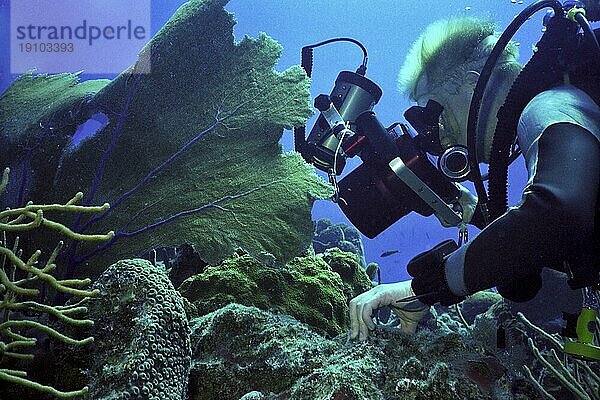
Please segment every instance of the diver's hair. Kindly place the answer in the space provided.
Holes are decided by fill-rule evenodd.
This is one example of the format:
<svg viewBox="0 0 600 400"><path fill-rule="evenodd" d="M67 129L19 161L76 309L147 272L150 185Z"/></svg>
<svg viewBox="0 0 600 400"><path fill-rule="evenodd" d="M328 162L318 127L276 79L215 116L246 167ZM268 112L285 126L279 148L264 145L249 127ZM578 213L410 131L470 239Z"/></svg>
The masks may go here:
<svg viewBox="0 0 600 400"><path fill-rule="evenodd" d="M462 66L470 66L474 61L478 61L488 56L493 46L479 46L485 38L495 34L496 25L489 19L480 19L472 17L455 17L436 21L428 26L418 39L414 42L398 75L398 86L399 90L414 100L416 86L422 75L426 74L430 88L440 85L454 72ZM517 62L518 54L518 47L512 42L506 48L502 58L506 60L511 59ZM483 64L477 66L479 73Z"/></svg>

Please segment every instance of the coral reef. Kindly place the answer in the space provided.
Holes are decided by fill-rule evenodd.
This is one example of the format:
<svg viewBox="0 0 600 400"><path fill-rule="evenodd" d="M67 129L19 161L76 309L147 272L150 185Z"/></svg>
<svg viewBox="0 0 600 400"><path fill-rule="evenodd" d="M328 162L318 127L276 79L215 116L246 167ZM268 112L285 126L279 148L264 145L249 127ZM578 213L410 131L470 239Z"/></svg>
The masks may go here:
<svg viewBox="0 0 600 400"><path fill-rule="evenodd" d="M332 270L341 276L344 287L344 294L349 300L366 291L373 287L371 280L364 269L358 267L358 257L353 253L341 250L337 248L333 248L325 251L322 255L324 261L330 266Z"/></svg>
<svg viewBox="0 0 600 400"><path fill-rule="evenodd" d="M473 324L477 316L484 313L497 303L503 302L503 298L496 292L490 290L486 291L480 291L469 297L459 304L461 314L462 314L467 324Z"/></svg>
<svg viewBox="0 0 600 400"><path fill-rule="evenodd" d="M403 363L400 369L406 377L401 378L397 381L395 389L398 400L413 400L435 398L439 399L460 400L466 398L474 398L478 395L475 387L470 387L468 392L461 392L457 390L457 381L453 379L449 367L446 363L438 363L428 370L423 365L421 361L414 357L412 357Z"/></svg>
<svg viewBox="0 0 600 400"><path fill-rule="evenodd" d="M220 262L240 247L265 261L284 263L305 251L313 235L311 208L314 200L329 197L331 189L297 153L283 154L279 142L284 129L302 124L311 113L308 79L299 65L278 73L274 69L282 47L264 34L235 43L233 36L234 17L224 10L225 0L191 0L183 5L142 51L136 64L111 82L77 83L74 75L22 77L0 99L0 148L11 144L17 150L9 161L23 171L33 171L33 178L25 172L18 180L27 183L43 175L52 188L37 189L26 183L10 197L37 195L45 202L61 201L66 190L81 190L87 194L85 202L109 201L113 207L100 215L63 221L79 232L115 227L115 238L99 248L77 244L68 247L68 274L98 274L110 263L162 246L178 246L186 242L194 245L204 260L214 264ZM103 129L76 144L71 139L78 126L97 113L104 114L110 122ZM20 160L34 161L27 149L43 152L50 145L52 157L38 157L29 169L24 168ZM43 117L30 110L30 106L44 111ZM67 98L51 95L63 89ZM21 99L36 98L31 103Z"/></svg>
<svg viewBox="0 0 600 400"><path fill-rule="evenodd" d="M299 257L291 261L282 268L269 267L247 254L241 254L217 266L209 267L204 272L185 280L179 289L183 296L195 305L200 315L206 314L234 302L267 310L272 309L290 315L320 332L334 336L345 331L349 327L348 309L347 304L351 297L371 287L370 281L352 254L336 250L322 255Z"/></svg>
<svg viewBox="0 0 600 400"><path fill-rule="evenodd" d="M371 262L366 266L365 271L367 275L371 281L375 281L376 279L380 280L380 272L378 264L374 262Z"/></svg>
<svg viewBox="0 0 600 400"><path fill-rule="evenodd" d="M423 328L415 335L406 334L397 329L385 327L377 329L367 343L346 343L346 334L329 341L315 333L307 326L287 316L237 304L231 304L209 314L192 320L193 369L190 378L189 400L213 399L312 400L427 399L431 398L466 399L513 399L505 368L462 335Z"/></svg>
<svg viewBox="0 0 600 400"><path fill-rule="evenodd" d="M323 365L298 381L289 391L283 393L280 397L293 399L374 400L385 398L383 391L379 388L385 371L383 361L385 355L380 348L366 344L359 344L351 347L341 346L337 352L327 359Z"/></svg>
<svg viewBox="0 0 600 400"><path fill-rule="evenodd" d="M467 336L454 332L449 333L439 329L422 329L414 335L400 335L394 331L386 330L380 335L385 347L386 376L385 387L386 393L393 393L399 399L418 399L437 398L460 399L479 399L510 398L510 388L503 377L504 368L501 374L489 373L487 377L473 373L473 366L484 362L486 355L481 348L473 344Z"/></svg>
<svg viewBox="0 0 600 400"><path fill-rule="evenodd" d="M88 387L78 390L59 390L52 386L39 383L29 379L27 372L13 368L17 361L32 361L35 354L26 351L36 346L38 340L32 331L36 331L71 346L84 346L93 342L93 337L78 339L66 335L55 329L55 320L62 324L80 328L90 327L94 321L80 317L88 311L84 304L99 292L95 290L81 289L90 284L90 279L57 280L53 275L57 267L55 262L63 243L59 243L40 269L39 265L42 251L37 250L28 258L24 257L18 234L22 235L33 230L46 228L67 238L80 241L101 242L110 240L114 233L110 232L105 235L80 235L47 217L47 213L100 213L109 208L108 204L99 207L83 206L77 204L84 197L80 192L65 204L39 205L30 202L19 208L7 208L0 212L0 294L2 298L0 307L0 380L29 388L42 393L49 394L56 398L70 398L83 395L88 391ZM78 297L80 301L67 305L50 305L39 301L42 291L50 290ZM8 177L10 170L5 168L0 183L0 196L8 185ZM8 235L14 239L12 247L8 242Z"/></svg>
<svg viewBox="0 0 600 400"><path fill-rule="evenodd" d="M542 368L542 373L534 375L531 370L536 366L523 365L523 369L527 377L547 400L565 399L569 394L578 400L600 400L600 369L585 362L577 359L559 358L556 351L564 352L564 339L556 334L551 334L530 322L522 313L518 313L519 320L532 331L527 339L528 346L534 355L537 366ZM559 382L561 391L553 395L543 382L548 377L554 378ZM535 341L547 344L541 350ZM594 331L598 330L597 323Z"/></svg>
<svg viewBox="0 0 600 400"><path fill-rule="evenodd" d="M185 399L190 365L190 330L182 298L172 285L164 271L145 260L135 259L120 261L108 268L92 286L100 293L89 306L90 314L95 319L94 335L96 339L90 369L90 397L96 400L121 399L155 399L176 400Z"/></svg>
<svg viewBox="0 0 600 400"><path fill-rule="evenodd" d="M320 367L339 345L316 334L307 326L283 314L276 314L237 304L230 304L212 313L192 320L193 369L190 374L189 400L238 399L251 390L276 393L286 390L302 377L308 375L316 368Z"/></svg>
<svg viewBox="0 0 600 400"><path fill-rule="evenodd" d="M115 79L81 82L76 74L22 75L0 98L0 145L2 162L13 166L15 184L8 185L8 172L3 173L0 188L6 210L0 211L0 313L0 379L9 383L0 387L0 398L76 397L85 394L94 399L352 400L491 399L598 399L598 367L558 357L562 342L543 329L557 329L564 302L554 301L558 286L552 286L526 311L533 323L491 292L479 293L453 309L435 309L416 334L405 334L391 322L378 326L366 343L347 343L348 300L370 288L378 270L375 264L366 265L359 233L352 227L321 219L314 232L310 211L314 200L329 197L332 189L295 153L283 154L279 143L283 130L302 124L310 114L307 76L298 65L279 73L274 70L282 48L265 34L235 43L233 35L234 18L224 10L225 0L189 0L141 51L138 62ZM47 233L59 231L71 240L63 253L66 279L52 277L60 245L43 264L38 249L51 251L54 242ZM42 294L47 286L58 292L83 296L87 301L53 305L28 300L27 295ZM109 122L86 138L74 138L79 129L100 114ZM43 385L23 370L36 368L32 354L55 379ZM71 278L86 275L101 276L89 292L78 287L90 281ZM40 346L40 335L58 339L58 345ZM153 262L138 259L116 260L146 253ZM30 197L50 205L21 205ZM85 191L87 196L65 197L73 190ZM16 230L30 234L17 244ZM92 235L114 226L115 234ZM316 254L305 255L311 240ZM107 201L114 207L89 207ZM86 351L93 335L95 339L91 354ZM104 241L102 245L86 243L88 239ZM172 253L159 261L158 252Z"/></svg>
<svg viewBox="0 0 600 400"><path fill-rule="evenodd" d="M551 333L535 325L521 313L514 314L511 303L503 302L496 303L486 312L478 315L467 336L468 342L481 347L486 353L494 355L506 369L506 374L512 385L512 392L515 399L524 399L571 400L582 399L591 400L597 398L600 382L600 369L597 363L589 363L570 357L563 353L564 338L555 333ZM555 321L544 321L547 323Z"/></svg>

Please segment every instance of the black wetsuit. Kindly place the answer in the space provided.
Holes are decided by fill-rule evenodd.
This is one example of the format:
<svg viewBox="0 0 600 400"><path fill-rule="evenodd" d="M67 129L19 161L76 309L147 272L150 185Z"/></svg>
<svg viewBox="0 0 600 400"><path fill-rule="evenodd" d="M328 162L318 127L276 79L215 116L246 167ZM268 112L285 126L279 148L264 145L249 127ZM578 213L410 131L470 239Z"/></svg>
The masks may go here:
<svg viewBox="0 0 600 400"><path fill-rule="evenodd" d="M596 278L600 269L600 258L598 246L598 196L600 184L600 107L584 92L572 86L565 85L540 94L531 101L521 116L518 137L529 171L529 181L520 204L510 209L484 229L470 242L449 256L445 262L445 277L451 292L457 295L468 295L487 288L497 287L503 296L519 301L528 300L536 294L541 285L540 274L544 266L563 271L566 260L580 279L574 286L585 286L587 282Z"/></svg>

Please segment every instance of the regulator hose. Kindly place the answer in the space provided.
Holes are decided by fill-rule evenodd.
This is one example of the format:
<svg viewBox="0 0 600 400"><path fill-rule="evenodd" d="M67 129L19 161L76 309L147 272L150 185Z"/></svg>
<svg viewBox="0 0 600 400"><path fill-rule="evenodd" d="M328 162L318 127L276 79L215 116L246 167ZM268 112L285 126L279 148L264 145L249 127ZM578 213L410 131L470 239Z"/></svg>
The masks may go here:
<svg viewBox="0 0 600 400"><path fill-rule="evenodd" d="M522 11L509 25L499 38L491 52L482 70L479 78L475 87L469 111L467 127L467 147L469 155L469 161L472 175L471 179L474 183L478 198L478 206L483 216L484 224L487 225L490 220L488 210L488 196L484 186L479 165L479 158L477 155L476 134L478 119L478 115L484 93L493 71L493 69L504 50L512 38L522 25L533 15L537 12L545 8L549 7L553 8L556 15L563 15L562 4L557 0L539 0Z"/></svg>
<svg viewBox="0 0 600 400"><path fill-rule="evenodd" d="M574 18L584 32L585 38L590 41L593 47L595 52L594 56L600 60L600 45L596 36L591 26L589 21L586 17L584 13L576 13Z"/></svg>
<svg viewBox="0 0 600 400"><path fill-rule="evenodd" d="M538 43L536 52L520 73L511 87L505 102L498 112L496 129L494 135L490 157L489 178L489 215L492 220L502 215L508 207L507 184L510 150L515 140L518 122L522 111L529 102L538 94L554 86L559 82L563 81L566 67L563 63L565 52L572 48L573 39L577 36L577 26L567 19L560 16L554 16L548 23L547 30Z"/></svg>

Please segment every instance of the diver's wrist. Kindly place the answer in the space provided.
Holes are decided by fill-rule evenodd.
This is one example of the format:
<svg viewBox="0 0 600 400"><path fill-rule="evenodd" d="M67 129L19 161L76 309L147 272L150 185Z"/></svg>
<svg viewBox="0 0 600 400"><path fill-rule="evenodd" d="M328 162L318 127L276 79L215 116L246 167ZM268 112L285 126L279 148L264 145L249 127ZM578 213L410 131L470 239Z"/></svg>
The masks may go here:
<svg viewBox="0 0 600 400"><path fill-rule="evenodd" d="M452 253L445 257L443 263L442 263L444 271L446 283L450 292L457 296L467 296L469 293L466 287L464 276L464 266L465 254L469 244L465 244Z"/></svg>
<svg viewBox="0 0 600 400"><path fill-rule="evenodd" d="M412 300L412 301L402 304L402 306L396 306L396 308L409 312L419 312L429 308L430 306L417 299ZM413 290L412 285L410 286L409 287L409 296L412 297L416 297L416 295Z"/></svg>
<svg viewBox="0 0 600 400"><path fill-rule="evenodd" d="M407 270L413 278L411 285L413 291L423 303L431 305L439 302L442 306L446 306L458 303L465 299L463 296L458 296L449 289L444 262L445 257L453 252L457 249L457 244L449 239L439 244L429 251L420 254L413 258L407 266Z"/></svg>

